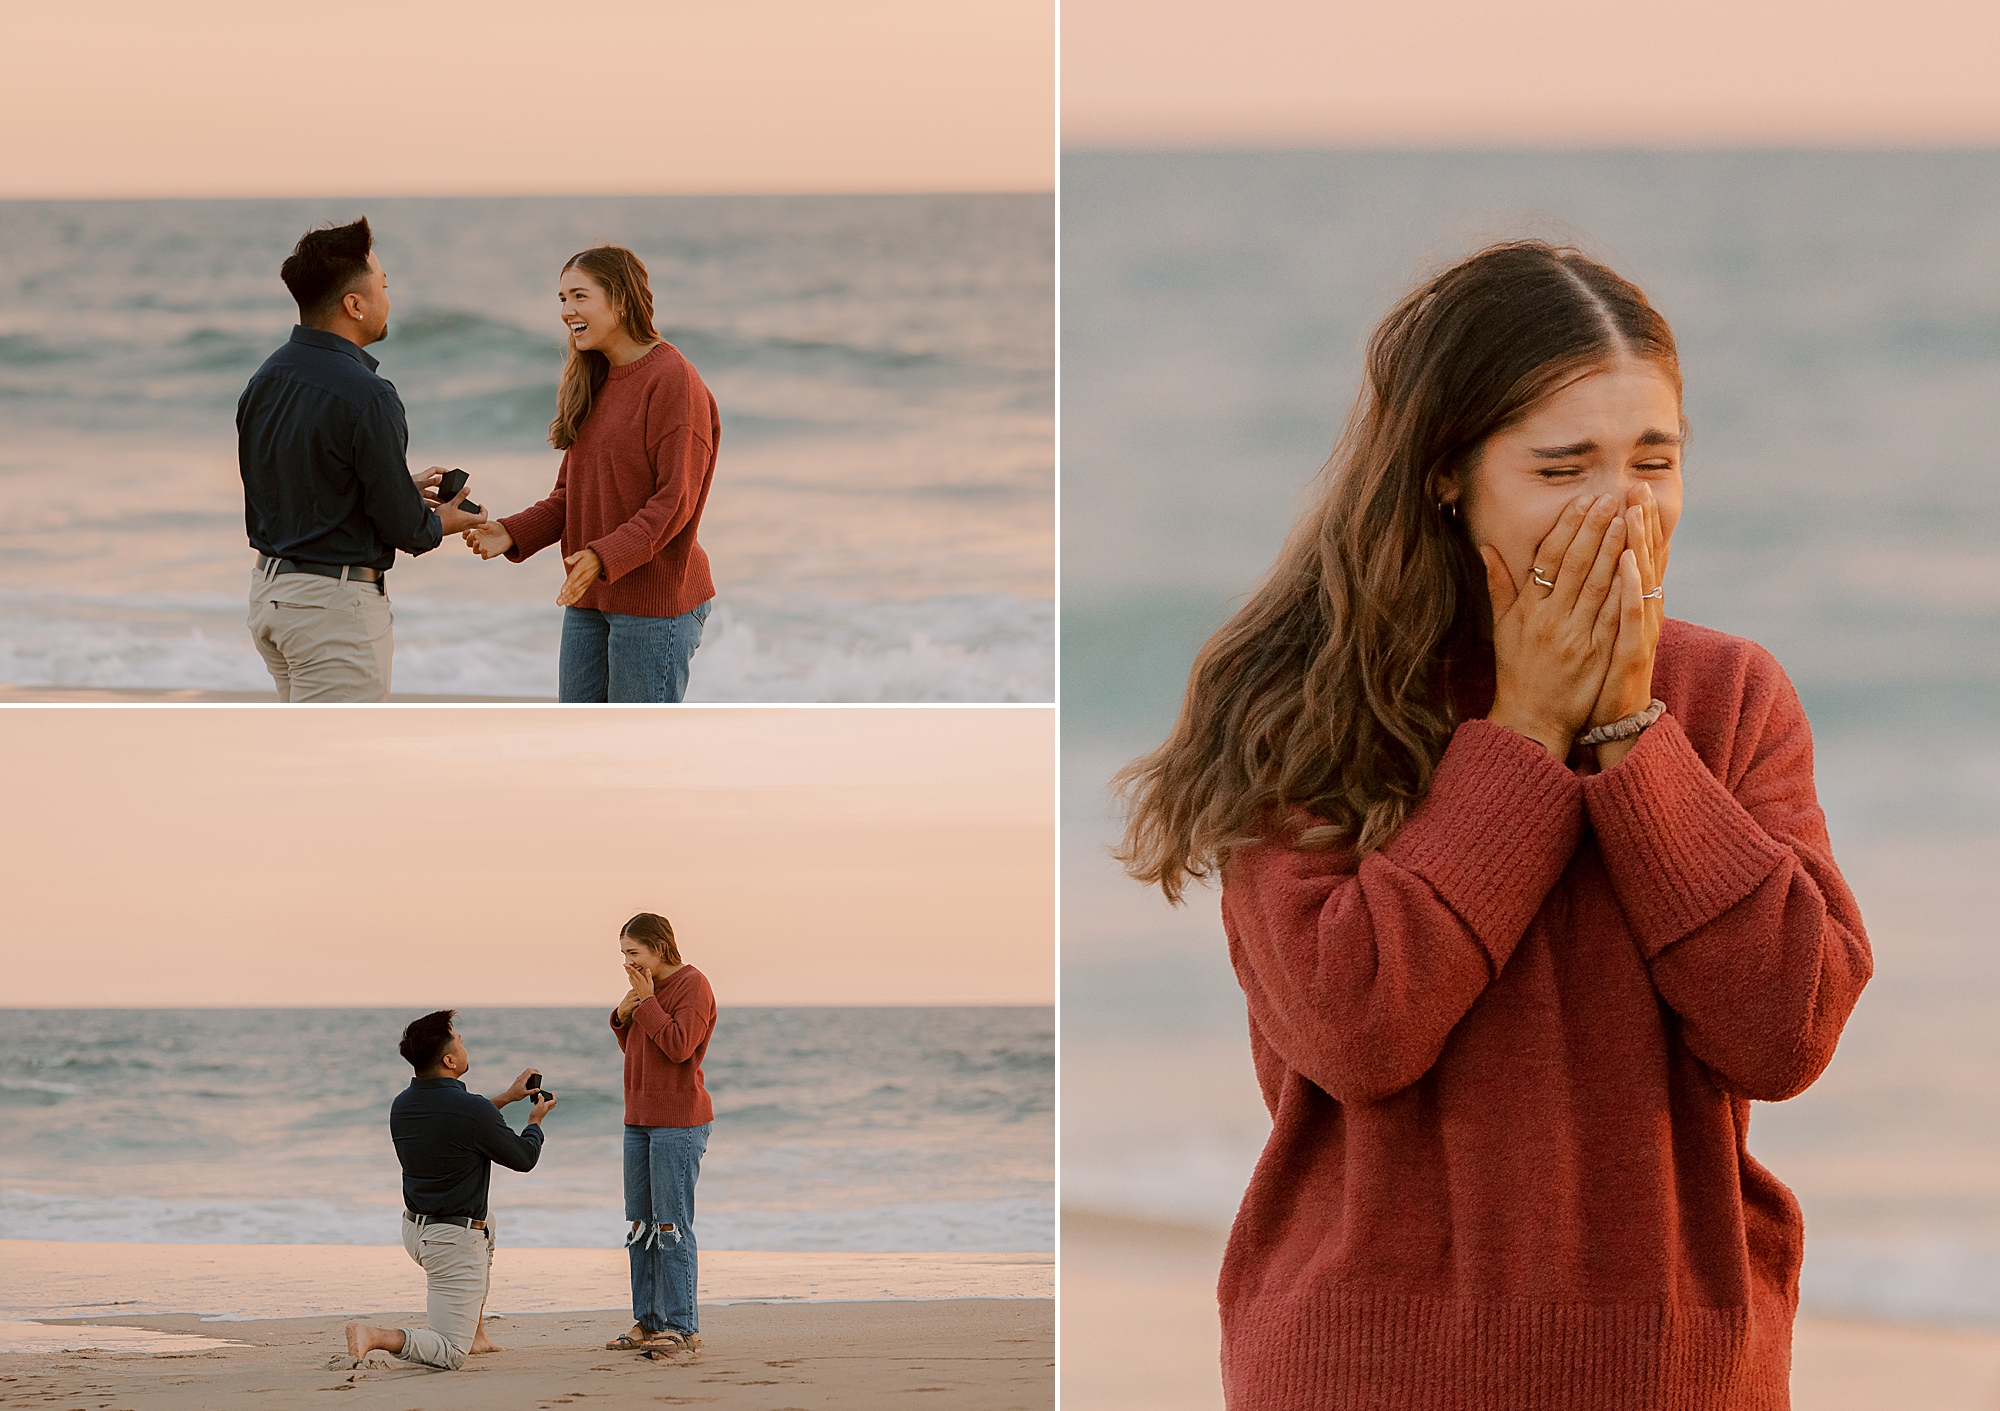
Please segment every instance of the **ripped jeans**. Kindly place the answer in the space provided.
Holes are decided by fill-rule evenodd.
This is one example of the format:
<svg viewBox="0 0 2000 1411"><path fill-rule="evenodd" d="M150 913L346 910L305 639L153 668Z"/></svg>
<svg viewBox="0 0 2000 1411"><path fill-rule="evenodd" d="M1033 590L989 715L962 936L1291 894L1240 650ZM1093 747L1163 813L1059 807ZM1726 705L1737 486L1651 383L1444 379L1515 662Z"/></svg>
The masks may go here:
<svg viewBox="0 0 2000 1411"><path fill-rule="evenodd" d="M697 1249L693 1226L695 1188L712 1123L687 1128L625 1126L623 1160L626 1221L643 1225L628 1234L634 1320L650 1333L667 1330L687 1334L697 1332Z"/></svg>

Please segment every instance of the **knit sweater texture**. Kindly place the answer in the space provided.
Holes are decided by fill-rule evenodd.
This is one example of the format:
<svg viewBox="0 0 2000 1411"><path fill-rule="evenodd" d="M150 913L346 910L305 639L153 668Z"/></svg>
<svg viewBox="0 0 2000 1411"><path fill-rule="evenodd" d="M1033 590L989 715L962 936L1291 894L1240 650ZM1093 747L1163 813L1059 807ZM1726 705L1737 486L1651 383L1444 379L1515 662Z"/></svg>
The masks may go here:
<svg viewBox="0 0 2000 1411"><path fill-rule="evenodd" d="M713 1105L705 1087L702 1064L717 1016L716 1002L707 978L691 965L683 965L632 1011L629 1023L621 1028L614 1008L610 1023L624 1056L625 1125L651 1127L694 1127L713 1121Z"/></svg>
<svg viewBox="0 0 2000 1411"><path fill-rule="evenodd" d="M695 538L713 475L721 428L716 403L695 369L671 344L662 342L634 362L610 369L559 468L555 487L548 498L500 521L514 542L505 556L516 563L559 541L564 558L586 547L596 550L604 570L575 606L641 617L677 617L715 596L708 557Z"/></svg>
<svg viewBox="0 0 2000 1411"><path fill-rule="evenodd" d="M1860 914L1835 864L1813 785L1811 733L1796 694L1775 659L1753 643L1671 619L1663 626L1652 683L1669 710L1613 769L1598 773L1584 750L1561 764L1536 743L1482 719L1458 726L1425 799L1389 844L1356 865L1351 852L1294 850L1275 837L1233 852L1224 869L1222 907L1233 965L1247 998L1252 1058L1274 1125L1234 1224L1220 1279L1224 1382L1231 1411L1516 1411L1782 1411L1786 1407L1804 1229L1795 1197L1746 1150L1751 1101L1792 1098L1819 1076L1873 966Z"/></svg>

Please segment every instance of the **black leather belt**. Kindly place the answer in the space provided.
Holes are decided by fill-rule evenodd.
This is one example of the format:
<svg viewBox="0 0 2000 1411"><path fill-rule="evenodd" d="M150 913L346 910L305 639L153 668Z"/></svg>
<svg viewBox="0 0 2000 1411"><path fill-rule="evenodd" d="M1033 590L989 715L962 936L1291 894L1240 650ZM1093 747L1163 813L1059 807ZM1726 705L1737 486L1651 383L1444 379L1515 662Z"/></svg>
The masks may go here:
<svg viewBox="0 0 2000 1411"><path fill-rule="evenodd" d="M468 1229L482 1231L487 1229L487 1221L458 1216L430 1216L418 1214L406 1209L404 1213L404 1219L420 1226L431 1224L446 1224Z"/></svg>
<svg viewBox="0 0 2000 1411"><path fill-rule="evenodd" d="M276 575L305 574L373 585L378 592L385 592L386 571L362 566L329 565L274 558L260 554L257 563L258 570Z"/></svg>

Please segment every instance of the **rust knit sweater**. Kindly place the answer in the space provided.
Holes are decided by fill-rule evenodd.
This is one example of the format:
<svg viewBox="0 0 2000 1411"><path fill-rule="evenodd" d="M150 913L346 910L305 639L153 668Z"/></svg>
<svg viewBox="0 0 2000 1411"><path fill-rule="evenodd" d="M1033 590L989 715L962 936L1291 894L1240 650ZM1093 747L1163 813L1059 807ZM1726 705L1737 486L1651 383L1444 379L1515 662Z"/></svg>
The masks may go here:
<svg viewBox="0 0 2000 1411"><path fill-rule="evenodd" d="M715 401L691 363L664 341L633 363L610 369L572 445L565 452L550 497L500 521L514 541L505 557L516 563L560 540L564 558L586 546L597 551L604 573L582 596L577 607L642 617L677 617L715 596L708 559L695 537L714 471L721 426Z"/></svg>
<svg viewBox="0 0 2000 1411"><path fill-rule="evenodd" d="M718 1012L709 981L692 965L683 965L633 1011L627 1027L619 1027L615 1007L610 1022L624 1056L625 1126L692 1127L713 1121L713 1106L704 1084L702 1064Z"/></svg>
<svg viewBox="0 0 2000 1411"><path fill-rule="evenodd" d="M1229 858L1222 901L1232 960L1247 997L1253 1060L1274 1125L1234 1225L1220 1280L1224 1382L1232 1411L1374 1408L1434 1411L1783 1411L1804 1230L1795 1198L1746 1151L1749 1101L1791 1098L1819 1075L1873 965L1859 912L1834 863L1814 788L1808 721L1778 663L1755 644L1670 619L1658 645L1653 689L1669 711L1611 771L1567 767L1531 741L1480 719L1458 727L1426 799L1388 845L1356 866L1350 854L1257 844Z"/></svg>

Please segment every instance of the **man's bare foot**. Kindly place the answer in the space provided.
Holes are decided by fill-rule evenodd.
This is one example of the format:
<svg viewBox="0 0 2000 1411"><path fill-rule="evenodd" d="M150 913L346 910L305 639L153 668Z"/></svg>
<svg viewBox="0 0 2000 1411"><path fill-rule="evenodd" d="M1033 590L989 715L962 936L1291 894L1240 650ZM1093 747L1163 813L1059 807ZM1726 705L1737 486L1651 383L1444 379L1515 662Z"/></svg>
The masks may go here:
<svg viewBox="0 0 2000 1411"><path fill-rule="evenodd" d="M505 1349L491 1342L482 1334L476 1338L468 1352L474 1355L478 1354L498 1352Z"/></svg>
<svg viewBox="0 0 2000 1411"><path fill-rule="evenodd" d="M401 1329L376 1328L355 1322L346 1325L345 1332L349 1354L358 1361L366 1358L369 1353L375 1350L383 1350L400 1355L404 1347L405 1338Z"/></svg>

